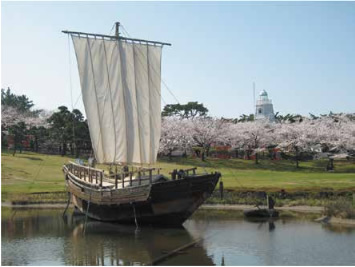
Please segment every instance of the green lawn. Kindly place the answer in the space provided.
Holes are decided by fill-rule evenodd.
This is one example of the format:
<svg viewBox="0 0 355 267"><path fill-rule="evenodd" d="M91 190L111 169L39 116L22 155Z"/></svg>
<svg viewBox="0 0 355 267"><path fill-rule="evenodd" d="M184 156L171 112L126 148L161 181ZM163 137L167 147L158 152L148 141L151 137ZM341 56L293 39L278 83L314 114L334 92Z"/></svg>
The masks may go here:
<svg viewBox="0 0 355 267"><path fill-rule="evenodd" d="M226 189L238 190L253 189L271 191L285 189L289 191L306 190L351 190L355 191L355 163L347 161L335 161L335 172L325 172L326 161L322 160L299 163L302 168L296 169L294 163L290 161L277 161L261 160L258 165L251 161L236 159L227 160L217 159L208 159L204 163L200 159L186 158L188 159L177 158L170 161L167 159L161 159L155 166L163 168L163 173L167 174L173 169L188 168L193 166L197 166L199 171L218 171L222 173L222 179ZM50 155L46 155L27 152L13 156L9 153L3 152L1 161L2 169L1 171L2 193L5 197L9 194L24 194L36 192L53 192L64 191L64 177L62 171L62 165L72 159L69 157L65 157Z"/></svg>
<svg viewBox="0 0 355 267"><path fill-rule="evenodd" d="M331 189L336 190L355 190L355 162L343 161L335 161L335 172L326 172L325 168L327 164L327 160L321 160L305 162L300 162L300 168L296 169L294 162L285 160L279 161L262 160L256 165L254 161L237 159L224 160L218 159L208 159L205 163L200 160L192 159L174 159L174 163L171 163L167 160L161 161L157 164L163 167L169 167L178 168L190 166L201 166L201 170L213 171L215 170L222 173L222 180L226 189L239 190L250 189L254 189L272 191L283 189L290 191L305 190L327 190Z"/></svg>

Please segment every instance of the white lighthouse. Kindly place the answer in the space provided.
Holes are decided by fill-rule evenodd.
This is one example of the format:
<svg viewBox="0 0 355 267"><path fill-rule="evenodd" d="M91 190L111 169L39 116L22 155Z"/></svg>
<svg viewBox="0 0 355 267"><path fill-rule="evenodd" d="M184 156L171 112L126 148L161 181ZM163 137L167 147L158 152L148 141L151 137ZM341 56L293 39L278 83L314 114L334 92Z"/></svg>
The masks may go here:
<svg viewBox="0 0 355 267"><path fill-rule="evenodd" d="M275 120L273 106L271 99L268 98L268 95L266 91L264 90L262 90L259 95L259 99L256 102L255 120L264 120L273 121Z"/></svg>

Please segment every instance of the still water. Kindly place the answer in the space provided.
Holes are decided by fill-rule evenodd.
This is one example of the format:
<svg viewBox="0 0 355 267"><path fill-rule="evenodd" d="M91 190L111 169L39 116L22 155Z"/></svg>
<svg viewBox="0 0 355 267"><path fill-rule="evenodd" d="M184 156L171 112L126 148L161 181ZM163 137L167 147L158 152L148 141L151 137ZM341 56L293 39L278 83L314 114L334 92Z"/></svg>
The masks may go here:
<svg viewBox="0 0 355 267"><path fill-rule="evenodd" d="M242 217L240 212L232 211L227 212L204 210L199 211L179 229L142 227L137 230L135 226L128 226L87 220L84 234L85 216L73 216L70 211L64 221L61 209L20 209L2 208L2 219L1 261L2 265L145 265L154 263L164 265L353 265L355 261L355 228L325 226L314 222L309 217L287 217L272 221L247 221ZM174 250L187 244L193 244L196 239L200 241L166 258Z"/></svg>

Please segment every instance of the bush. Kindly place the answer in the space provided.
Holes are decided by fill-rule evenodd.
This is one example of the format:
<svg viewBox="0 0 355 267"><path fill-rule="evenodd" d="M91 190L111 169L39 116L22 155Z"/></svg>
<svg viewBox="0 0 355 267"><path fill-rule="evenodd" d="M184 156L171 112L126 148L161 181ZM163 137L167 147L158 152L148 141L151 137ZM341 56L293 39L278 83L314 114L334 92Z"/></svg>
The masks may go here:
<svg viewBox="0 0 355 267"><path fill-rule="evenodd" d="M352 204L352 202L344 198L339 198L338 200L330 202L325 206L325 212L327 216L332 216L347 219L355 219L355 208Z"/></svg>

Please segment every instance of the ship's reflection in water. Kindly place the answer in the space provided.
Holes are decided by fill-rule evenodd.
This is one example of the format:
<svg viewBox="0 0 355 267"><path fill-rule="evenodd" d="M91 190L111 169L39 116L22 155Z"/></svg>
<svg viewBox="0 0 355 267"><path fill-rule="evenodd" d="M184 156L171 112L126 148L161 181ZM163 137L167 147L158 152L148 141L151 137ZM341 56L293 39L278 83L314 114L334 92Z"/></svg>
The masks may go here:
<svg viewBox="0 0 355 267"><path fill-rule="evenodd" d="M106 223L95 221L89 221L86 223L81 221L72 231L71 240L71 246L67 246L64 253L71 256L67 258L66 264L77 265L151 265L158 259L163 258L162 262L165 262L165 257L172 251L187 244L193 243L194 239L185 228L156 228L143 226L138 229L134 226L114 224L115 223ZM192 248L193 254L190 250L184 254L184 262L188 265L200 264L207 265L213 265L213 261L206 255L205 249L197 244ZM193 259L197 259L196 263ZM166 257L167 261L170 258Z"/></svg>
<svg viewBox="0 0 355 267"><path fill-rule="evenodd" d="M85 217L68 215L63 221L61 209L47 210L16 209L2 208L2 265L145 265L155 263L163 265L351 265L355 260L353 249L355 234L354 228L334 227L322 226L308 218L298 219L293 218L273 220L244 220L239 212L226 212L199 211L179 229L164 228L142 227L137 231L135 226L122 225L88 220L85 224ZM185 249L170 253L178 248L183 247L187 244L193 244ZM195 240L200 241L194 245Z"/></svg>
<svg viewBox="0 0 355 267"><path fill-rule="evenodd" d="M61 215L62 210L29 210L21 209L12 210L8 209L2 217L2 265L151 265L159 258L162 264L166 264L173 257L165 257L176 249L192 243L196 240L185 227L177 228L159 228L143 226L137 230L135 226L101 222L92 220L85 221L84 216L70 214L63 219ZM206 250L197 243L186 250L177 252L177 254L185 255L179 261L179 265L213 265L212 259L206 255Z"/></svg>

